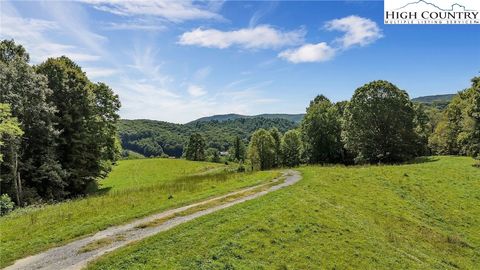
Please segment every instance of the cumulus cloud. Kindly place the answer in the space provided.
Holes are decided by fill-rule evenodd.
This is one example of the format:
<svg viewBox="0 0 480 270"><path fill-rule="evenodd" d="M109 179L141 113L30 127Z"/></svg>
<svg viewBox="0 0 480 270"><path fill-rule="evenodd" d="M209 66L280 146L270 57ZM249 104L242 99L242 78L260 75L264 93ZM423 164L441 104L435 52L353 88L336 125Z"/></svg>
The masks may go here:
<svg viewBox="0 0 480 270"><path fill-rule="evenodd" d="M191 1L187 0L177 1L153 0L147 1L119 0L83 0L82 2L93 5L93 7L99 10L122 16L156 16L172 22L181 22L189 20L204 19L224 19L216 11L221 7L222 1L214 4L210 4L205 2Z"/></svg>
<svg viewBox="0 0 480 270"><path fill-rule="evenodd" d="M187 90L190 95L194 97L198 97L207 94L207 92L201 87L197 85L190 85Z"/></svg>
<svg viewBox="0 0 480 270"><path fill-rule="evenodd" d="M277 55L281 58L293 63L314 62L323 62L333 59L339 51L346 50L354 46L365 46L370 44L382 37L381 30L375 22L369 19L352 15L340 19L336 19L329 21L325 24L325 29L332 31L339 31L344 32L344 35L336 39L331 43L322 42L315 44L305 44L298 48L286 50Z"/></svg>
<svg viewBox="0 0 480 270"><path fill-rule="evenodd" d="M280 53L278 56L288 61L293 63L312 62L322 62L327 61L331 59L335 56L336 50L328 45L327 43L323 42L316 44L306 44L298 48L286 50Z"/></svg>
<svg viewBox="0 0 480 270"><path fill-rule="evenodd" d="M372 43L382 37L381 29L379 27L375 22L369 19L352 15L339 19L331 20L325 24L325 29L332 31L340 31L345 32L344 36L343 36L335 40L340 44L342 48L349 48L356 45L365 46Z"/></svg>
<svg viewBox="0 0 480 270"><path fill-rule="evenodd" d="M179 44L184 45L194 45L204 47L225 49L233 46L237 46L248 49L256 49L275 48L300 44L304 41L305 32L303 29L287 32L283 32L268 25L261 25L253 28L247 28L231 31L222 31L215 29L206 29L198 28L192 31L183 33L180 37Z"/></svg>

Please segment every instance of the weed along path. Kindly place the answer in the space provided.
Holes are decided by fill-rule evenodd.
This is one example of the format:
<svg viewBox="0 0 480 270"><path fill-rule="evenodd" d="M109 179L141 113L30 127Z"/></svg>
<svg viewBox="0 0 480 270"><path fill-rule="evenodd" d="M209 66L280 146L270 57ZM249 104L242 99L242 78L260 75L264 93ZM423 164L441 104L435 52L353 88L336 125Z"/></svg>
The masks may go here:
<svg viewBox="0 0 480 270"><path fill-rule="evenodd" d="M207 200L167 211L136 220L130 223L109 228L99 232L94 235L75 241L63 246L54 248L38 254L18 260L12 265L4 269L81 269L91 261L109 252L127 245L131 243L170 229L178 225L194 219L243 202L257 198L271 192L294 184L300 180L301 176L298 171L288 170L280 177L269 182L237 191Z"/></svg>

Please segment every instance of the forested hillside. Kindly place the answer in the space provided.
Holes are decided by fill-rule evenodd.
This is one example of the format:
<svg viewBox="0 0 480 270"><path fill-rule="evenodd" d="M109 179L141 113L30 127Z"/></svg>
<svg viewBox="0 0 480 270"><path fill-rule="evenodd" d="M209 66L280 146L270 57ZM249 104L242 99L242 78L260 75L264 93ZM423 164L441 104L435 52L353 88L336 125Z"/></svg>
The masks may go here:
<svg viewBox="0 0 480 270"><path fill-rule="evenodd" d="M456 95L457 94L447 94L443 95L433 95L414 98L411 100L416 103L420 103L426 105L430 107L435 108L442 110L446 109L446 108L452 100Z"/></svg>
<svg viewBox="0 0 480 270"><path fill-rule="evenodd" d="M300 123L303 118L305 114L263 114L250 116L246 115L234 114L225 114L221 115L216 115L205 117L200 118L189 123L199 122L216 121L225 121L238 119L245 118L254 118L277 119L285 119L296 123Z"/></svg>
<svg viewBox="0 0 480 270"><path fill-rule="evenodd" d="M196 132L200 133L205 139L207 148L215 148L221 151L228 150L237 135L246 142L253 132L260 128L268 129L276 126L282 133L288 130L295 128L297 124L291 121L284 119L270 119L259 117L253 118L242 118L233 120L219 121L209 121L191 122L187 124L175 124L161 121L149 120L121 120L118 126L123 148L129 150L148 156L160 156L164 153L170 156L181 157L184 147L190 135Z"/></svg>

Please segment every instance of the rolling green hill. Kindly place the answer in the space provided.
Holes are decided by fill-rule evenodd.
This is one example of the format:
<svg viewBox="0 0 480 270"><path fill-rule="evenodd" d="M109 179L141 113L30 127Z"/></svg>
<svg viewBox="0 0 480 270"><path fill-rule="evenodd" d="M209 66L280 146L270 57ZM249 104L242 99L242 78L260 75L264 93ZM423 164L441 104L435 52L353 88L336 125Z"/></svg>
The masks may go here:
<svg viewBox="0 0 480 270"><path fill-rule="evenodd" d="M246 187L256 185L279 176L279 171L272 171L237 173L227 166L222 164L160 158L154 159L121 160L108 177L100 182L102 189L98 194L60 203L19 209L5 216L0 217L0 268L7 266L15 260L53 247L62 245L84 236L93 234L108 227L121 224L137 218L206 199L218 195L225 194Z"/></svg>
<svg viewBox="0 0 480 270"><path fill-rule="evenodd" d="M444 102L450 102L456 94L446 94L444 95L435 95L425 96L414 98L411 100L415 102L425 103Z"/></svg>
<svg viewBox="0 0 480 270"><path fill-rule="evenodd" d="M263 128L270 129L268 128L276 127L282 132L295 128L298 124L289 120L277 118L271 118L255 117L253 118L241 118L232 120L218 121L202 121L192 122L185 124L175 124L161 121L149 120L121 120L118 126L123 148L132 151L136 152L148 157L153 156L159 156L164 153L170 156L180 157L183 153L183 149L190 135L195 132L201 133L204 137L208 147L218 148L221 151L228 150L235 136L239 136L246 141L256 129Z"/></svg>
<svg viewBox="0 0 480 270"><path fill-rule="evenodd" d="M414 102L425 104L425 105L436 108L440 110L444 110L448 105L456 94L446 94L444 95L436 95L426 96L414 98L411 100Z"/></svg>
<svg viewBox="0 0 480 270"><path fill-rule="evenodd" d="M293 186L203 217L113 252L90 265L89 269L411 269L480 269L480 185L480 169L472 167L473 159L464 157L432 157L421 160L415 164L386 166L307 166L299 168L304 178Z"/></svg>
<svg viewBox="0 0 480 270"><path fill-rule="evenodd" d="M207 117L203 117L198 119L191 122L190 123L200 122L217 121L221 122L223 121L239 119L244 118L248 119L255 118L278 119L285 119L296 123L300 123L303 118L305 114L263 114L251 116L246 115L234 114L225 114L223 115L215 115Z"/></svg>

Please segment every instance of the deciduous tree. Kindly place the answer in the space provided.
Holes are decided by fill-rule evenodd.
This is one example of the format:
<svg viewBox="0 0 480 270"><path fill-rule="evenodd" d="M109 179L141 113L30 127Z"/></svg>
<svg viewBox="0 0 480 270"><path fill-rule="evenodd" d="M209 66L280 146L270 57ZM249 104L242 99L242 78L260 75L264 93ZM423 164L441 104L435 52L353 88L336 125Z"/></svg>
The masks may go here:
<svg viewBox="0 0 480 270"><path fill-rule="evenodd" d="M414 119L415 115L412 103L409 98L407 93L389 82L385 81L373 81L357 89L354 94L345 111L345 121L343 129L343 137L345 141L346 148L355 153L357 162L369 162L373 163L382 162L399 162L407 160L411 158L415 155L415 147L416 135L414 129Z"/></svg>

